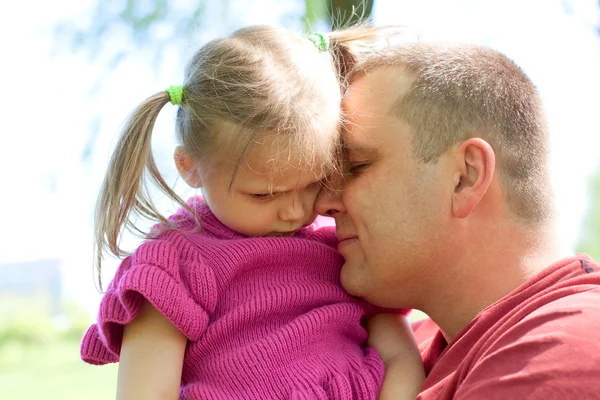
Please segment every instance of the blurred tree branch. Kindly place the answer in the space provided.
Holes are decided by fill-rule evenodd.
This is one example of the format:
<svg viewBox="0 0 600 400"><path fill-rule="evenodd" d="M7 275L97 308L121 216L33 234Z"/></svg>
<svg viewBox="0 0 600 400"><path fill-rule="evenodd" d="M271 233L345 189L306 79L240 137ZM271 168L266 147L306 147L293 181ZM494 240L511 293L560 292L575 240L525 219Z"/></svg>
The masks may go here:
<svg viewBox="0 0 600 400"><path fill-rule="evenodd" d="M106 52L109 47L113 53L109 55L111 64L116 64L126 55L131 47L151 50L156 58L160 57L164 46L171 45L175 41L190 40L205 16L207 0L188 1L148 0L98 0L88 18L82 18L75 21L63 21L56 26L55 33L60 43L65 43L75 52L85 51L93 59ZM304 0L305 12L302 17L306 31L320 22L325 22L332 28L353 24L362 19L369 19L373 5L373 0ZM225 22L229 7L229 0L220 0L222 18ZM106 45L111 40L111 46Z"/></svg>
<svg viewBox="0 0 600 400"><path fill-rule="evenodd" d="M159 57L165 45L172 44L174 40L189 39L200 22L205 10L206 0L200 0L192 2L160 0L97 0L96 4L88 18L75 21L61 21L55 28L55 35L60 41L65 43L75 52L84 51L88 53L92 59L96 58L110 47L114 49L111 62L117 63L127 54L127 49L133 46L146 49L151 48L155 56ZM228 0L222 0L220 3L224 10L228 7ZM111 46L107 46L107 41L112 41Z"/></svg>

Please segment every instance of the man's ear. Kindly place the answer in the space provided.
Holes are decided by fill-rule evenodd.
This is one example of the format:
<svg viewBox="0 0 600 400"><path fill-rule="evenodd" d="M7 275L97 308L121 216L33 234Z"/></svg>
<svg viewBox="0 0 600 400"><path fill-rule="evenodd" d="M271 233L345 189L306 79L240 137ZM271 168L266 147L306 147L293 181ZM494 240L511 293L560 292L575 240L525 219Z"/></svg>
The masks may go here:
<svg viewBox="0 0 600 400"><path fill-rule="evenodd" d="M175 150L174 157L175 164L178 171L180 175L183 179L190 187L195 188L199 188L202 186L202 182L201 177L197 168L193 161L183 149L181 146L177 146Z"/></svg>
<svg viewBox="0 0 600 400"><path fill-rule="evenodd" d="M459 145L454 153L456 170L454 174L454 190L452 196L452 206L453 214L459 218L466 218L479 203L487 191L492 181L495 168L495 154L492 148L485 140L478 138L470 138Z"/></svg>

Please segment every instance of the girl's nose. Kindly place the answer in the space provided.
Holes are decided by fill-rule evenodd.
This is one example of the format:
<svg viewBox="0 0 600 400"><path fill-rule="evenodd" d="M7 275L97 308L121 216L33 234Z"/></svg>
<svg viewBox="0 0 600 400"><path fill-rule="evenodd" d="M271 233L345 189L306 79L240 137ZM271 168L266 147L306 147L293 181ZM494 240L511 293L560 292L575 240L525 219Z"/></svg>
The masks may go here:
<svg viewBox="0 0 600 400"><path fill-rule="evenodd" d="M305 216L305 212L302 200L300 193L295 193L292 195L290 195L290 198L286 205L280 210L280 214L279 216L281 220L286 221L294 222L300 220Z"/></svg>

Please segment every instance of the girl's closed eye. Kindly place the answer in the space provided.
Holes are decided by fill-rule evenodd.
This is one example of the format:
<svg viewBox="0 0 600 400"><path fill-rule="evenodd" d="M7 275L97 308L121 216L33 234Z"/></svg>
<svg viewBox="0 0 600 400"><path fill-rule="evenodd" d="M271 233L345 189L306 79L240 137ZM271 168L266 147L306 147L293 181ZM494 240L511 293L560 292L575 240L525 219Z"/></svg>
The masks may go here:
<svg viewBox="0 0 600 400"><path fill-rule="evenodd" d="M276 196L278 194L276 193L252 193L254 194L249 194L250 197L256 200L261 201L266 201L270 200Z"/></svg>

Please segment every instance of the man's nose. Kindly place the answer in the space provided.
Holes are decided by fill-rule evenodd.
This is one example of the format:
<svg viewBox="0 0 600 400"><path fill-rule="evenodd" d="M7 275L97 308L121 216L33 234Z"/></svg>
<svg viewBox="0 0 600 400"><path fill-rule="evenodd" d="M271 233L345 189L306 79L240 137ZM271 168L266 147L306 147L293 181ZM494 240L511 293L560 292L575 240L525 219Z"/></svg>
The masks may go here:
<svg viewBox="0 0 600 400"><path fill-rule="evenodd" d="M342 201L343 182L341 178L337 178L328 180L322 184L320 191L315 202L315 210L319 215L334 217L338 214L346 211Z"/></svg>

